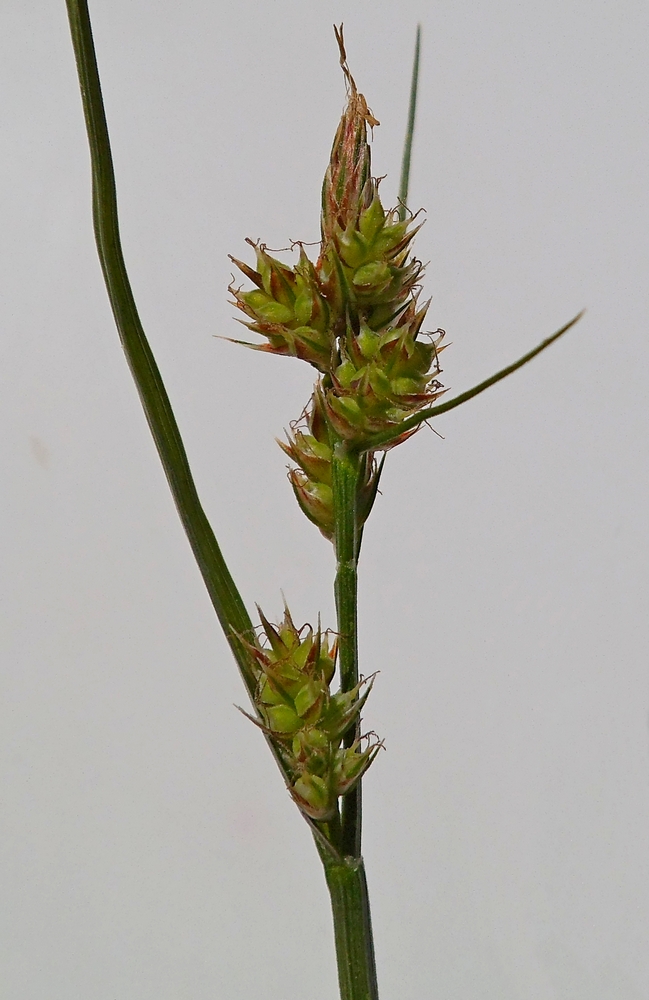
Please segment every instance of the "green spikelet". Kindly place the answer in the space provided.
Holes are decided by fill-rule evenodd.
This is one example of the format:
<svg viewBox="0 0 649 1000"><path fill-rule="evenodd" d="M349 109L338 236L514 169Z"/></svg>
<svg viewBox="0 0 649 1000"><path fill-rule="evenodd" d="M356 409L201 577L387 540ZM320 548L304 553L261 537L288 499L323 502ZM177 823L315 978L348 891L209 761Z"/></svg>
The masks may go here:
<svg viewBox="0 0 649 1000"><path fill-rule="evenodd" d="M343 747L343 737L358 721L372 684L371 678L364 694L360 695L362 682L349 692L332 693L330 687L335 671L337 643L330 643L328 634L307 625L297 630L287 607L283 622L277 626L271 624L259 610L266 645L245 643L256 664L257 686L254 700L260 717L252 720L272 738L291 778L289 790L300 808L312 819L327 820L335 814L339 797L349 792L374 760L380 746L376 739L356 740L351 747Z"/></svg>
<svg viewBox="0 0 649 1000"><path fill-rule="evenodd" d="M253 344L237 341L255 349L305 360L322 372L327 372L331 368L334 343L331 335L328 303L320 292L313 265L301 247L299 263L292 268L270 256L262 244L256 245L247 240L256 250L258 271L231 256L231 260L258 287L250 292L243 292L232 284L228 288L234 298L234 304L249 317L249 321L240 321L252 331L261 334L268 341L264 344Z"/></svg>
<svg viewBox="0 0 649 1000"><path fill-rule="evenodd" d="M330 432L331 421L326 414L327 407L322 389L318 385L302 418L293 425L288 436L288 443L277 440L281 448L298 467L289 469L289 478L299 505L308 518L319 527L323 535L329 540L333 540L334 526ZM372 452L366 452L361 459L361 476L359 482L357 501L357 512L359 528L363 525L370 512L377 494L381 471Z"/></svg>
<svg viewBox="0 0 649 1000"><path fill-rule="evenodd" d="M326 393L326 418L340 437L361 446L369 436L393 428L397 429L400 423L419 409L432 404L444 391L438 379L440 344L445 332L440 330L418 338L419 329L425 315L427 304L418 312L414 297L395 325L377 333L361 320L358 334L350 327L345 343L341 348L341 363L332 375L333 388ZM411 435L412 431L395 438L388 447L393 447Z"/></svg>

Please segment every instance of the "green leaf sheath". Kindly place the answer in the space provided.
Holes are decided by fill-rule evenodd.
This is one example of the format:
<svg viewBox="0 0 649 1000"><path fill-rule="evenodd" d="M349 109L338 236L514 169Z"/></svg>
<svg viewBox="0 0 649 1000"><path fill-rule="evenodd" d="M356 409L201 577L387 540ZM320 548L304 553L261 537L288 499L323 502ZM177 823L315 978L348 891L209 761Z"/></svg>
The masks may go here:
<svg viewBox="0 0 649 1000"><path fill-rule="evenodd" d="M378 1000L378 991L367 884L362 858L347 858L343 864L336 864L323 856L325 875L331 898L334 921L335 940L341 1000Z"/></svg>
<svg viewBox="0 0 649 1000"><path fill-rule="evenodd" d="M583 310L559 330L521 358L471 389L445 402L419 411L412 416L400 422L395 430L390 429L368 438L363 444L362 451L373 451L384 447L401 435L416 428L423 422L449 411L471 399L514 372L542 352L575 325L584 314Z"/></svg>
<svg viewBox="0 0 649 1000"><path fill-rule="evenodd" d="M252 624L199 500L177 424L157 366L141 325L124 262L119 235L116 192L111 152L88 8L86 0L66 0L82 96L91 155L94 227L99 255L109 297L122 344L179 514L214 607L249 691L255 688L247 653L237 638L237 634L252 637Z"/></svg>
<svg viewBox="0 0 649 1000"><path fill-rule="evenodd" d="M402 162L399 193L399 220L404 221L406 217L408 197L412 147L413 143L417 101L420 58L421 26L417 25L415 51L413 65L408 115Z"/></svg>

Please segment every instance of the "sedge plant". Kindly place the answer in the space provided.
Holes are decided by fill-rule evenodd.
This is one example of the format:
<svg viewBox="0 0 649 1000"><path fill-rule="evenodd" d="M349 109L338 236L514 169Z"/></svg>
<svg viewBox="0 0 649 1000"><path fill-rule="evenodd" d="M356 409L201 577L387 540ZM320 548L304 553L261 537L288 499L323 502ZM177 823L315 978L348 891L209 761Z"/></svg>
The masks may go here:
<svg viewBox="0 0 649 1000"><path fill-rule="evenodd" d="M260 626L255 628L200 503L172 408L138 315L121 251L114 175L87 0L66 0L79 76L91 155L94 227L98 252L118 331L179 514L215 610L246 687L252 707L248 716L265 737L291 796L313 835L331 898L341 1000L377 1000L378 994L367 884L361 848L362 778L381 750L380 738L363 732L361 716L374 681L360 673L357 639L357 580L364 525L373 508L387 451L405 442L426 421L464 403L525 364L564 334L578 316L513 364L460 395L442 402L441 363L444 332L424 330L429 301L420 299L424 267L413 253L413 242L421 223L408 207L408 183L417 91L420 35L418 30L398 205L385 209L372 169L368 131L378 124L348 67L342 29L335 29L346 90L346 105L335 135L321 193L321 241L315 262L298 243L298 261L291 267L270 255L263 243L252 244L254 264L231 258L243 276L243 285L232 283L229 289L242 323L259 338L247 347L300 360L315 369L316 381L304 411L280 445L291 462L289 480L299 507L333 547L336 561L335 586L336 627L296 625L287 606L282 621L273 625L258 608Z"/></svg>

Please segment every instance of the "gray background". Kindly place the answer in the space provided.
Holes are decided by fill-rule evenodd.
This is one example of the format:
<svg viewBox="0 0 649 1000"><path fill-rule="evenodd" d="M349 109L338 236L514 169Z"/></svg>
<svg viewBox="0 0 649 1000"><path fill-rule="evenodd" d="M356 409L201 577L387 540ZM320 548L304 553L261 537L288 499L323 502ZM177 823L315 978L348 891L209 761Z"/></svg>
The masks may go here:
<svg viewBox="0 0 649 1000"><path fill-rule="evenodd" d="M585 307L589 313L568 337L510 380L434 424L390 456L363 552L360 609L363 670L381 670L365 719L388 743L366 782L365 840L382 996L388 1000L644 1000L649 994L649 855L646 461L647 357L647 5L639 2L265 2L95 0L92 12L116 163L125 251L141 313L183 430L201 495L245 599L278 616L283 588L297 619L332 623L332 550L298 512L285 477L285 459L273 442L308 399L313 374L306 365L249 352L212 338L238 334L227 299L228 252L251 259L245 236L282 248L291 239L317 240L319 186L345 95L330 24L344 19L351 67L378 119L373 156L387 202L395 199L416 21L422 20L424 46L411 201L429 212L416 249L429 263L430 325L448 329L444 381L459 392L511 361ZM233 709L244 693L182 533L115 333L92 241L88 156L64 2L3 0L0 12L2 287L2 681L1 996L11 1000L205 1000L215 997L322 1000L337 995L328 899L312 843L256 730Z"/></svg>

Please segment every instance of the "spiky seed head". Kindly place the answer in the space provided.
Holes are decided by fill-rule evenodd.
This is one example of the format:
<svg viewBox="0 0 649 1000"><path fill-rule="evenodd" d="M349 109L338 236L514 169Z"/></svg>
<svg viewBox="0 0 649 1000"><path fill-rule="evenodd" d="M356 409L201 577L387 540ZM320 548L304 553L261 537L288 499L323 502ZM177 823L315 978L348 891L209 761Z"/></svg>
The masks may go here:
<svg viewBox="0 0 649 1000"><path fill-rule="evenodd" d="M254 349L276 354L295 357L308 362L322 372L330 370L333 345L330 329L329 306L319 290L312 266L302 247L298 264L293 269L268 254L264 246L247 241L254 247L257 257L257 271L230 255L230 260L258 287L246 293L231 283L229 290L234 299L233 304L249 318L241 321L248 329L265 337L267 342L259 345L236 341Z"/></svg>
<svg viewBox="0 0 649 1000"><path fill-rule="evenodd" d="M363 751L357 741L351 749L342 747L343 736L359 723L360 714L371 689L373 678L358 684L352 691L332 693L330 688L335 669L337 645L325 631L306 625L297 629L286 606L283 622L272 625L258 608L265 642L250 643L242 639L256 664L257 686L254 699L259 717L253 720L273 741L290 777L289 789L294 800L310 818L320 820L331 818L336 811L338 798L349 791L374 758L372 746Z"/></svg>
<svg viewBox="0 0 649 1000"><path fill-rule="evenodd" d="M347 91L346 105L336 132L322 187L320 254L313 264L300 243L299 262L291 267L272 257L262 243L254 244L256 268L231 258L254 286L249 292L230 286L237 308L245 314L244 325L265 339L256 349L306 360L322 373L307 410L306 425L293 426L282 448L295 465L288 476L301 509L329 540L335 533L331 467L333 445L341 439L365 455L356 503L359 528L367 517L377 494L379 469L368 446L372 437L389 432L390 440L383 452L407 439L416 429L399 433L399 425L436 400L443 390L438 378L442 330L430 335L421 331L429 304L417 305L424 265L411 253L412 240L422 225L413 217L402 221L397 208L385 210L381 200L378 179L372 177L368 129L378 125L349 70L341 26L335 29Z"/></svg>
<svg viewBox="0 0 649 1000"><path fill-rule="evenodd" d="M329 406L324 392L318 386L302 419L305 430L300 429L299 421L292 425L287 442L277 441L281 448L298 467L289 469L288 475L299 505L308 518L319 527L323 535L330 540L334 539L334 515L332 481L332 450L329 440L333 420L328 415ZM368 452L361 457L356 508L359 528L363 525L370 512L377 494L380 475L380 470L372 453Z"/></svg>

